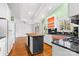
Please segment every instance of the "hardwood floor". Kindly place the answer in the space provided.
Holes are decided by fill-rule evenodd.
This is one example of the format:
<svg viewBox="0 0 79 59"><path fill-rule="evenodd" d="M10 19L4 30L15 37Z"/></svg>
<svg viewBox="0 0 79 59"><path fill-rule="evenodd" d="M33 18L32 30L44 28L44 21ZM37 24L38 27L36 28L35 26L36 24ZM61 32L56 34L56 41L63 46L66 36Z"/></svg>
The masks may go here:
<svg viewBox="0 0 79 59"><path fill-rule="evenodd" d="M44 48L43 52L35 55L32 55L29 50L26 44L26 38L25 37L21 37L16 39L16 43L14 45L12 50L9 55L10 56L52 56L52 46L48 45L49 44L44 43Z"/></svg>

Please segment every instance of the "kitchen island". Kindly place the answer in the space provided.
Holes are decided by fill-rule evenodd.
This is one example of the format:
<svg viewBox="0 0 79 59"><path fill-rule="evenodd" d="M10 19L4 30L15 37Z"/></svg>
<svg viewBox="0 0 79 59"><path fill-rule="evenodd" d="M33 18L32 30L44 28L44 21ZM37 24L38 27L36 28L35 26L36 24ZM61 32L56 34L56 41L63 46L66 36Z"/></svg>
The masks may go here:
<svg viewBox="0 0 79 59"><path fill-rule="evenodd" d="M33 54L37 54L43 52L43 35L34 33L27 33L28 37L27 42L27 44L32 55Z"/></svg>

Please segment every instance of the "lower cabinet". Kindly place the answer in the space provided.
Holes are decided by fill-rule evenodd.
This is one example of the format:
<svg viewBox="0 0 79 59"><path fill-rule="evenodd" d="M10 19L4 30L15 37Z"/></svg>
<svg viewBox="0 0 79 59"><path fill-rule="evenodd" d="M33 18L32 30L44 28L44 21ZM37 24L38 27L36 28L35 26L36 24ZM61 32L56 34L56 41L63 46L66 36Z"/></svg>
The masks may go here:
<svg viewBox="0 0 79 59"><path fill-rule="evenodd" d="M74 52L61 47L53 44L52 47L53 45L52 52L53 56L79 56L79 54L78 54Z"/></svg>
<svg viewBox="0 0 79 59"><path fill-rule="evenodd" d="M53 39L52 36L53 35L45 35L44 38L44 43L46 43L50 45L52 45L52 43L51 43Z"/></svg>
<svg viewBox="0 0 79 59"><path fill-rule="evenodd" d="M37 54L42 52L43 50L43 36L30 36L29 42L30 40L29 44L30 42L29 47L32 54Z"/></svg>
<svg viewBox="0 0 79 59"><path fill-rule="evenodd" d="M1 40L0 38L0 56L5 56L7 51L6 40L6 38L2 38Z"/></svg>

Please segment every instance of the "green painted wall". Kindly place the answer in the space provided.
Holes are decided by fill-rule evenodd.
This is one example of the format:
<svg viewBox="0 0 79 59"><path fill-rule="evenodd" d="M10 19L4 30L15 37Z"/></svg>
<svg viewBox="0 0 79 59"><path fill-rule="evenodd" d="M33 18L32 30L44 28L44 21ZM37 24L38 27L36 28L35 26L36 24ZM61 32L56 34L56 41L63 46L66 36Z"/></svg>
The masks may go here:
<svg viewBox="0 0 79 59"><path fill-rule="evenodd" d="M63 3L65 4L62 4L57 8L49 15L48 16L47 18L55 15L58 19L59 18L68 17L68 3Z"/></svg>
<svg viewBox="0 0 79 59"><path fill-rule="evenodd" d="M57 7L53 12L46 17L43 21L44 26L47 26L48 22L47 24L47 20L50 16L51 17L55 16L57 19L60 18L68 18L68 3L63 3ZM43 29L43 31L44 31L44 30Z"/></svg>

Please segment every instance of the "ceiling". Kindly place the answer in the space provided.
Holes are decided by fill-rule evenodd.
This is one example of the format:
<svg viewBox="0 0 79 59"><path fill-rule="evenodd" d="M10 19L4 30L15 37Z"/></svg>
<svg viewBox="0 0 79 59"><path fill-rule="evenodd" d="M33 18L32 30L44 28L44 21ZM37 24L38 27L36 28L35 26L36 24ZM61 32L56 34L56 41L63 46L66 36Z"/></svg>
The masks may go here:
<svg viewBox="0 0 79 59"><path fill-rule="evenodd" d="M8 3L8 5L10 9L12 14L17 20L22 21L29 23L36 23L41 21L49 14L57 8L60 4L61 3Z"/></svg>

